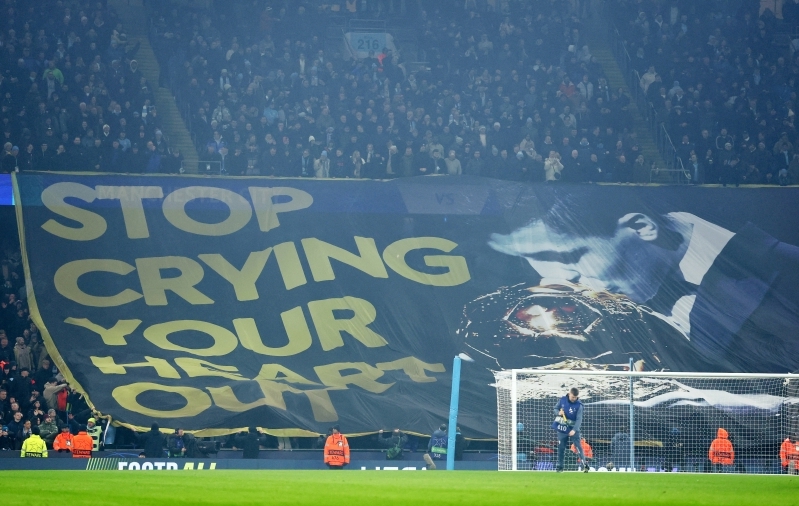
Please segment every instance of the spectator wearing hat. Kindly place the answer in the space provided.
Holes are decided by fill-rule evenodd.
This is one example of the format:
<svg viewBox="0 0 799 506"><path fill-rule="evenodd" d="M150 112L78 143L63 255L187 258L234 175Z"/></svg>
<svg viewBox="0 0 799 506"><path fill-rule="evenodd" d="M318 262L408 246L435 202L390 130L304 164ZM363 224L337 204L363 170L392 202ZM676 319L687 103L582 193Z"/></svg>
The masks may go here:
<svg viewBox="0 0 799 506"><path fill-rule="evenodd" d="M86 429L87 434L92 438L92 451L100 451L102 444L102 435L103 431L101 426L97 425L96 420L94 417L88 419Z"/></svg>
<svg viewBox="0 0 799 506"><path fill-rule="evenodd" d="M73 437L74 437L71 433L68 425L63 425L60 430L60 432L55 438L52 445L54 451L56 451L60 453L65 452L71 452L73 447Z"/></svg>
<svg viewBox="0 0 799 506"><path fill-rule="evenodd" d="M43 440L52 448L54 441L58 434L59 430L56 421L56 415L54 410L50 410L45 416L43 422L39 426L40 434Z"/></svg>
<svg viewBox="0 0 799 506"><path fill-rule="evenodd" d="M330 178L330 161L328 157L328 153L325 149L321 153L319 158L314 161L314 172L316 178Z"/></svg>
<svg viewBox="0 0 799 506"><path fill-rule="evenodd" d="M7 450L13 450L14 444L14 439L9 435L9 426L3 426L0 429L0 451Z"/></svg>

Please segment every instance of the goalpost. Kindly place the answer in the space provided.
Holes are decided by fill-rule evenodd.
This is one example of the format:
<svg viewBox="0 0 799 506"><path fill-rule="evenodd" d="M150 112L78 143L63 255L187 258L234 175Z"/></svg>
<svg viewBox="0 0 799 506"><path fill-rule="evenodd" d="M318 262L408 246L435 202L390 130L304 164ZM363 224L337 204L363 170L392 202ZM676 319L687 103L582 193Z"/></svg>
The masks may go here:
<svg viewBox="0 0 799 506"><path fill-rule="evenodd" d="M556 417L553 408L572 386L579 389L584 411L581 434L594 456L587 459L591 471L620 471L713 472L769 474L783 472L779 456L780 445L787 437L799 435L799 375L647 372L617 372L598 370L514 369L494 372L497 395L498 443L498 470L554 470L557 458L557 435L551 426ZM708 455L711 444L716 448L727 447L726 442L713 443L717 439L727 439L734 448L733 461L711 462ZM577 470L578 462L575 453L567 449L566 470Z"/></svg>

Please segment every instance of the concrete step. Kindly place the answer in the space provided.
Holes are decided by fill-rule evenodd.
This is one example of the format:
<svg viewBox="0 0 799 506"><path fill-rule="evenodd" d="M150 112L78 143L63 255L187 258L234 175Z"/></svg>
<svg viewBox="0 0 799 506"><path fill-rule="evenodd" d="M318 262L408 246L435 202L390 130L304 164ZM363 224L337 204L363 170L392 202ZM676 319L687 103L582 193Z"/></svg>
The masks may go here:
<svg viewBox="0 0 799 506"><path fill-rule="evenodd" d="M137 39L140 43L140 47L136 57L141 71L144 76L155 89L155 100L162 122L162 129L169 142L170 146L179 148L184 158L184 165L188 172L196 172L198 154L176 104L174 97L169 90L158 86L161 69L148 39L148 26L141 0L109 0L109 4L115 7L124 26L131 39Z"/></svg>
<svg viewBox="0 0 799 506"><path fill-rule="evenodd" d="M586 36L592 53L601 64L611 89L623 88L629 94L628 84L613 54L609 44L605 25L601 19L587 24ZM636 133L640 152L645 158L647 168L653 161L657 167L666 167L665 162L656 146L653 136L648 124L637 107L637 103L633 99L629 107L634 123L628 127ZM646 182L650 180L649 169L644 173L634 175L636 182Z"/></svg>

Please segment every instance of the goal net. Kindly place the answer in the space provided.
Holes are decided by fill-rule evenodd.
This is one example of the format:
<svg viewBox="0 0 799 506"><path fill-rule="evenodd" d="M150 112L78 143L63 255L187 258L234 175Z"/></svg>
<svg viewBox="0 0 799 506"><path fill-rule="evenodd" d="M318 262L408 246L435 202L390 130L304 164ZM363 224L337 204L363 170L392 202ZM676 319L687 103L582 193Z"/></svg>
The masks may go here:
<svg viewBox="0 0 799 506"><path fill-rule="evenodd" d="M709 472L771 474L785 471L779 458L780 444L789 436L799 435L799 375L615 372L603 371L540 370L508 370L495 372L498 413L499 470L556 470L558 437L552 425L556 417L554 406L573 387L579 388L583 411L581 431L590 469L598 471ZM582 466L574 452L567 448L564 470L575 470ZM732 446L731 460L723 453L730 448L724 441L713 443L717 439L726 439ZM709 452L712 443L716 451L714 462L710 460Z"/></svg>

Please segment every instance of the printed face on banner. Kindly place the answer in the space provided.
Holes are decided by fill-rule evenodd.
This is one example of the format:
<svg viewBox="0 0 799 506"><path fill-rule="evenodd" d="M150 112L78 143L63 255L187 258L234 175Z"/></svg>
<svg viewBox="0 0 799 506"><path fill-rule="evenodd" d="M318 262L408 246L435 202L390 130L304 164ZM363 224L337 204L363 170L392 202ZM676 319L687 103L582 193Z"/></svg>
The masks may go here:
<svg viewBox="0 0 799 506"><path fill-rule="evenodd" d="M605 236L596 235L596 232L576 229L564 231L558 230L541 220L537 220L508 234L492 234L489 246L500 252L523 257L541 277L548 280L565 281L580 284L598 291L603 290L626 295L636 302L646 302L656 293L658 286L658 274L666 260L665 256L654 243L658 237L658 227L648 216L641 214L629 214L619 218L618 224L612 234Z"/></svg>
<svg viewBox="0 0 799 506"><path fill-rule="evenodd" d="M273 180L28 174L15 176L32 313L58 366L96 408L133 427L180 427L225 433L253 425L274 431L324 433L334 421L349 435L389 425L426 434L447 418L451 386L449 365L455 355L466 353L478 363L463 367L459 424L467 436L496 436L496 399L490 369L538 367L619 369L632 360L642 370L778 372L799 368L798 313L779 301L796 300L799 283L799 221L783 211L795 205L799 191L740 193L742 199L762 198L761 206L735 205L716 215L730 197L720 194L698 203L675 188L568 187L568 191L507 182L442 178L373 181ZM771 221L768 209L779 209L785 222Z"/></svg>

